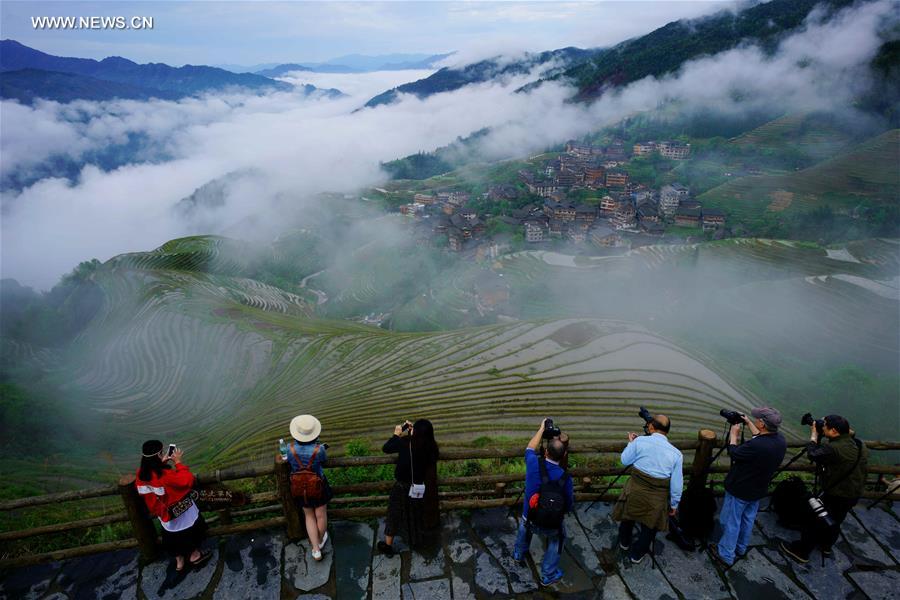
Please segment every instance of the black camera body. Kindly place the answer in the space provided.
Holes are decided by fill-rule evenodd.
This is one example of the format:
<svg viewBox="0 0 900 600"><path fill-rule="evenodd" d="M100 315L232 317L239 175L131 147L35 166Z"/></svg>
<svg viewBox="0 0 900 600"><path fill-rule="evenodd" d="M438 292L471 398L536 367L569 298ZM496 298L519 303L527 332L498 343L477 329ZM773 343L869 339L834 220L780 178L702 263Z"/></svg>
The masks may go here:
<svg viewBox="0 0 900 600"><path fill-rule="evenodd" d="M544 430L542 435L543 439L550 440L558 437L562 434L560 428L556 427L552 419L548 418L544 420Z"/></svg>
<svg viewBox="0 0 900 600"><path fill-rule="evenodd" d="M824 423L824 419L813 419L812 414L808 412L801 417L801 425L810 426L815 424L816 429L818 434L821 436L823 432Z"/></svg>
<svg viewBox="0 0 900 600"><path fill-rule="evenodd" d="M648 428L649 424L653 421L653 416L646 408L642 406L639 410L638 414L645 422L643 429L645 435L650 435Z"/></svg>
<svg viewBox="0 0 900 600"><path fill-rule="evenodd" d="M744 415L736 411L725 409L721 409L720 414L729 424L734 425L738 425L744 423Z"/></svg>

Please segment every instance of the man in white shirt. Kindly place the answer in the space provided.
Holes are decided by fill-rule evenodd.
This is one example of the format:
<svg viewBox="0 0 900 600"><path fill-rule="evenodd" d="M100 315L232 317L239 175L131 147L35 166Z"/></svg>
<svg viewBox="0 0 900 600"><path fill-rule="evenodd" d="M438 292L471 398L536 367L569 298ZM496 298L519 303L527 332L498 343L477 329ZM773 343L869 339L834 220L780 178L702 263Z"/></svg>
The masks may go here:
<svg viewBox="0 0 900 600"><path fill-rule="evenodd" d="M674 515L682 495L683 477L683 454L667 440L671 421L664 415L654 415L647 425L648 435L640 436L633 432L628 433L629 442L621 456L623 466L631 466L629 479L614 508L613 519L620 521L619 542L621 548L627 551L632 563L640 563L655 538L656 531L668 531L668 517ZM641 527L638 539L632 543L633 528L636 521Z"/></svg>

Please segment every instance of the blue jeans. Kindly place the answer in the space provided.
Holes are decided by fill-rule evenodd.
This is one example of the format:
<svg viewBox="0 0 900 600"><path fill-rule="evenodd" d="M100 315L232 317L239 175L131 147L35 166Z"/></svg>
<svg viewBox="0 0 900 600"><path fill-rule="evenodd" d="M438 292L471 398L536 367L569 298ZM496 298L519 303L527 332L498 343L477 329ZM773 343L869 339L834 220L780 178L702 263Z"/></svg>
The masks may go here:
<svg viewBox="0 0 900 600"><path fill-rule="evenodd" d="M760 500L747 501L739 499L726 491L719 518L723 531L717 546L718 552L722 559L729 564L733 563L737 554L745 554L751 538L752 530L759 506Z"/></svg>
<svg viewBox="0 0 900 600"><path fill-rule="evenodd" d="M552 530L526 525L526 521L523 517L519 522L518 532L515 547L515 556L521 558L528 554L533 534L537 532L548 544L542 560L541 573L542 582L545 583L558 578L562 573L559 568L561 548L565 539L565 531L564 526L559 530Z"/></svg>

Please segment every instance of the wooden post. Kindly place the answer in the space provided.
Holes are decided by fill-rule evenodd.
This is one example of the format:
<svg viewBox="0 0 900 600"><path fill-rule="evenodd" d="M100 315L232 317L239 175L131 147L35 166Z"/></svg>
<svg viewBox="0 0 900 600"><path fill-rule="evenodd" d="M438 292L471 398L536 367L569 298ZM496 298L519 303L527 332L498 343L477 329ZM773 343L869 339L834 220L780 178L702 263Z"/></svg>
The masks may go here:
<svg viewBox="0 0 900 600"><path fill-rule="evenodd" d="M698 433L699 446L696 450L692 466L691 478L688 486L693 489L703 487L706 483L707 471L717 439L715 432L705 429L701 429Z"/></svg>
<svg viewBox="0 0 900 600"><path fill-rule="evenodd" d="M588 476L584 476L583 478L582 476L582 488L584 491L588 491L591 489L592 483L592 477Z"/></svg>
<svg viewBox="0 0 900 600"><path fill-rule="evenodd" d="M134 484L135 480L135 474L120 477L118 488L130 522L132 527L133 533L143 559L148 562L156 559L159 554L159 549L156 530L152 520L148 515L144 501L140 496Z"/></svg>
<svg viewBox="0 0 900 600"><path fill-rule="evenodd" d="M507 484L504 482L496 482L495 485L495 489L494 491L496 496L501 497L505 495L505 489Z"/></svg>
<svg viewBox="0 0 900 600"><path fill-rule="evenodd" d="M302 539L305 535L304 519L302 519L291 492L290 485L290 466L287 461L283 461L280 455L276 455L275 462L275 476L277 492L286 520L287 534L289 539L294 540Z"/></svg>

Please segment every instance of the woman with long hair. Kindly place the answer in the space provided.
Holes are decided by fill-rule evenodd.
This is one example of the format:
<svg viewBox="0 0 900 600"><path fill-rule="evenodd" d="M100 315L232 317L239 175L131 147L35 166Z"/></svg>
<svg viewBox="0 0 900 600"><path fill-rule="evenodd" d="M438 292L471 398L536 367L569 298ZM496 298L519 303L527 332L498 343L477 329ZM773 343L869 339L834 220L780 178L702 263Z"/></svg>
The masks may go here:
<svg viewBox="0 0 900 600"><path fill-rule="evenodd" d="M138 493L142 496L151 515L156 516L161 524L163 546L176 559L176 571L183 571L186 559L191 567L200 566L210 558L210 552L200 550L206 533L206 524L198 508L192 491L195 480L194 476L182 461L183 452L179 447L170 452L164 451L162 441L150 440L143 443L141 463L137 473L135 483Z"/></svg>
<svg viewBox="0 0 900 600"><path fill-rule="evenodd" d="M395 427L393 436L383 445L383 452L398 454L395 470L395 483L390 493L388 511L385 526L385 540L378 542L378 549L388 556L392 556L394 536L401 532L410 546L418 545L422 540L425 531L435 529L439 523L437 487L437 463L439 449L434 437L433 424L425 418L412 423L408 421Z"/></svg>
<svg viewBox="0 0 900 600"><path fill-rule="evenodd" d="M322 427L318 419L311 415L301 415L294 418L290 424L291 436L295 439L290 443L287 459L291 467L292 479L292 491L296 503L303 513L313 558L317 561L322 560L322 549L328 541L327 522L327 505L333 495L322 468L327 458L326 451L327 445L318 442ZM295 486L294 477L304 481Z"/></svg>

